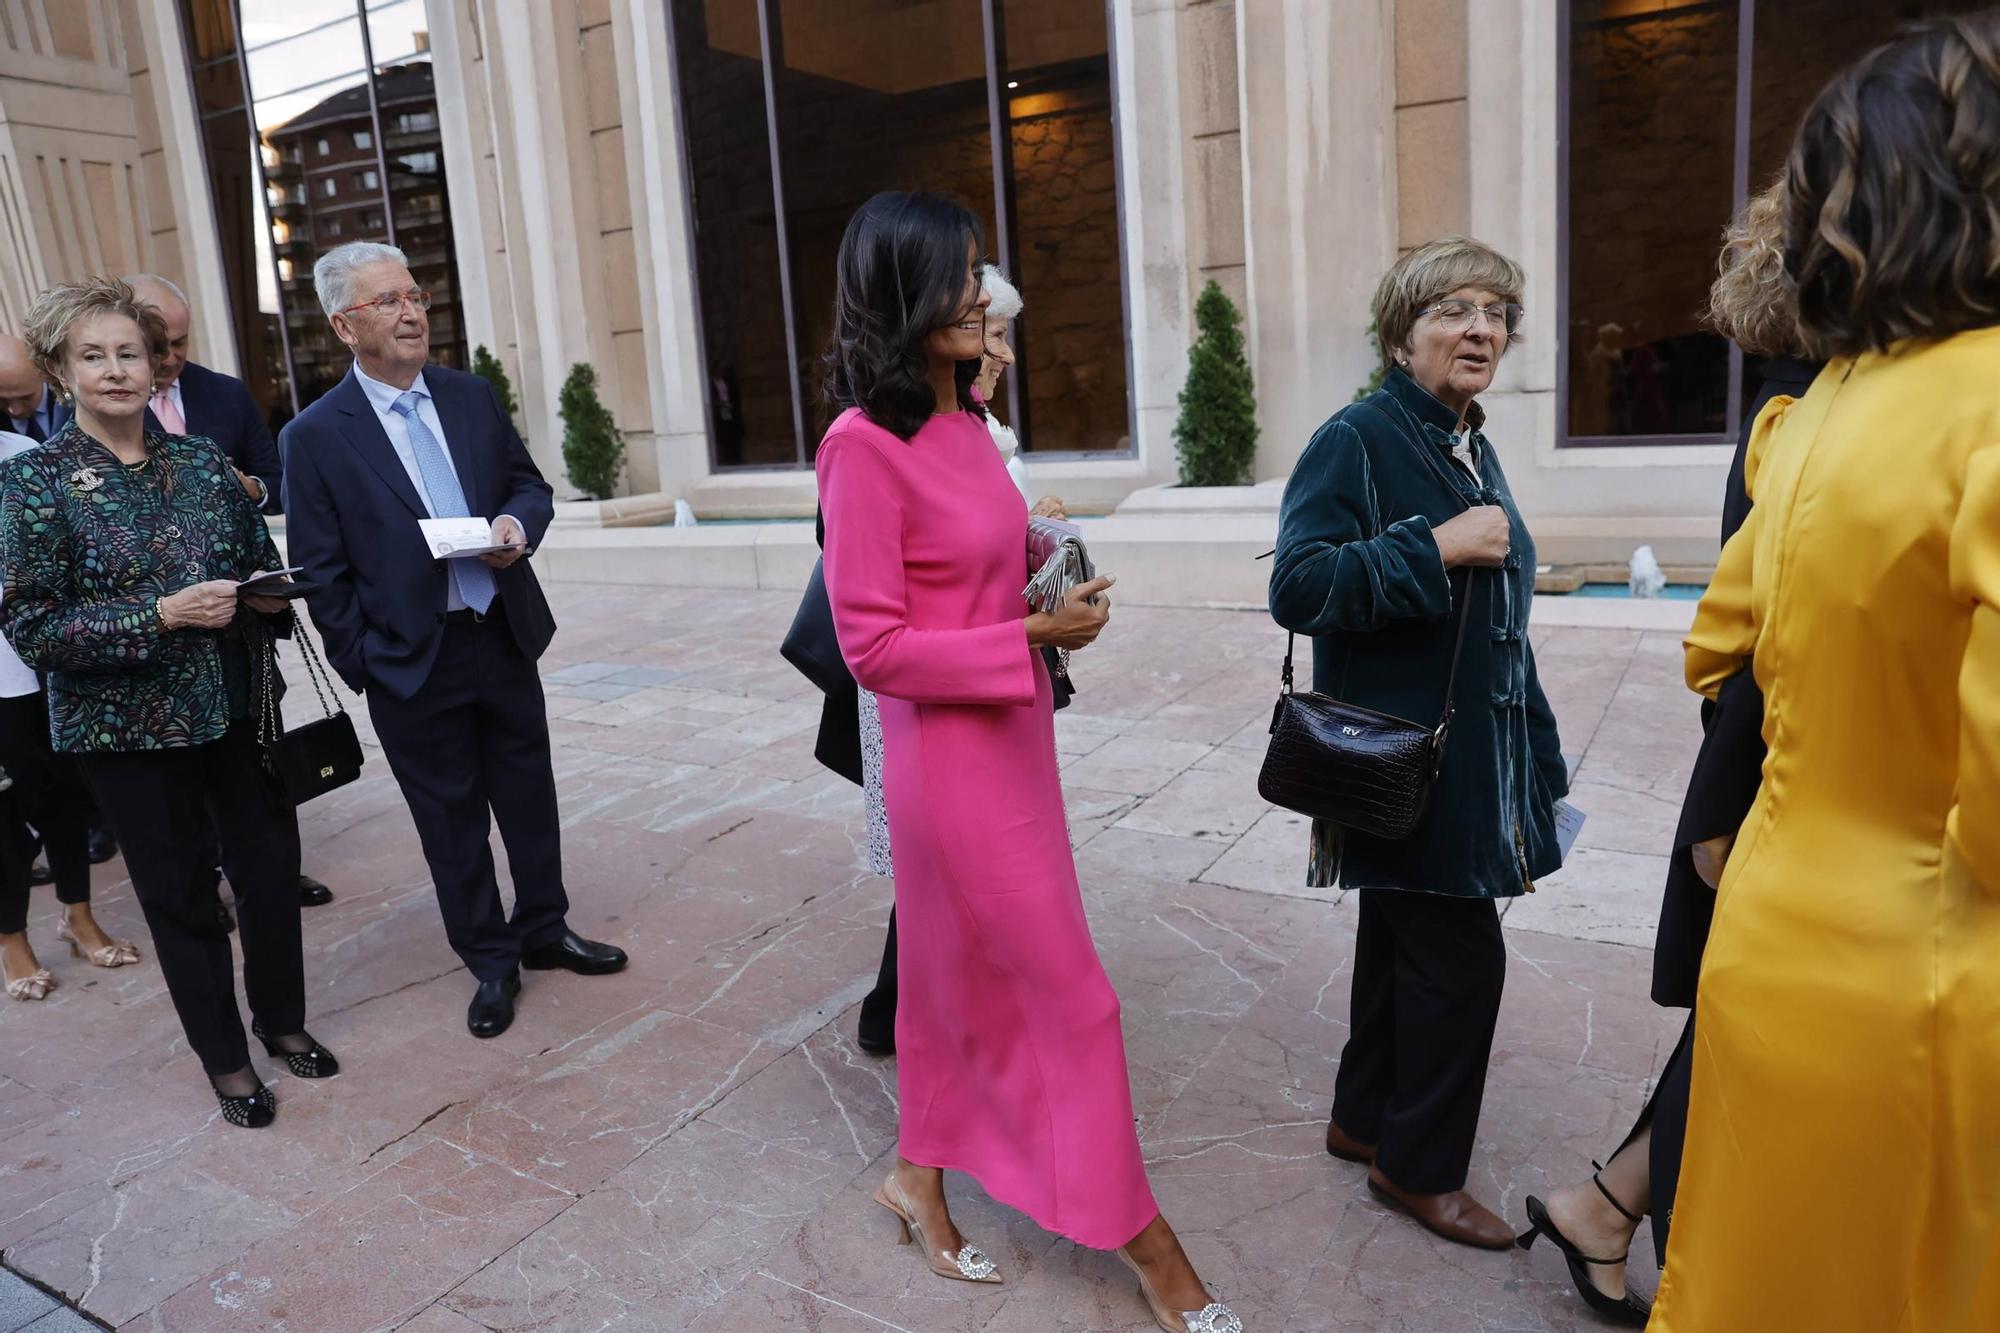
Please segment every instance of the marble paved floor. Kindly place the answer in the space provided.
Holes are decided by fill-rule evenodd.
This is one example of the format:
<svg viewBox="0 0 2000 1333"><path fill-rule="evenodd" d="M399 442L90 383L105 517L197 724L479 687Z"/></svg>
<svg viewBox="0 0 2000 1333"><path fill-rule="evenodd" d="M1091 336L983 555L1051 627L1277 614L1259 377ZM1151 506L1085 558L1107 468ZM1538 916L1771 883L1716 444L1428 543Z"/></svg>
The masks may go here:
<svg viewBox="0 0 2000 1333"><path fill-rule="evenodd" d="M954 1177L956 1216L1008 1274L1000 1289L941 1283L894 1243L894 1222L867 1201L895 1140L895 1069L852 1045L854 1010L873 974L891 889L858 866L859 794L811 760L817 698L774 652L792 607L785 595L562 586L552 591L563 627L545 663L576 927L630 949L634 966L612 979L529 974L517 1025L490 1043L464 1033L469 981L445 946L413 828L377 751L363 780L305 809L306 865L340 896L306 917L311 1024L348 1070L326 1084L277 1078L278 1124L253 1135L221 1123L153 965L95 972L55 948L53 898L38 890L30 931L62 985L44 1005L0 1008L0 1259L109 1326L170 1330L900 1330L1008 1332L1150 1328L1126 1273L1111 1257L1055 1240ZM1097 942L1122 997L1142 1141L1158 1196L1204 1275L1253 1330L1561 1330L1588 1326L1553 1251L1476 1253L1434 1241L1369 1198L1361 1169L1325 1157L1319 1141L1344 1032L1354 903L1300 888L1303 828L1253 791L1283 637L1256 614L1121 608L1108 639L1075 662L1082 696L1059 724L1073 835ZM1646 1000L1653 911L1697 721L1673 634L1554 628L1536 640L1590 822L1569 868L1506 911L1511 965L1471 1185L1517 1222L1524 1198L1615 1145L1679 1026ZM103 919L145 943L121 866L98 877Z"/></svg>

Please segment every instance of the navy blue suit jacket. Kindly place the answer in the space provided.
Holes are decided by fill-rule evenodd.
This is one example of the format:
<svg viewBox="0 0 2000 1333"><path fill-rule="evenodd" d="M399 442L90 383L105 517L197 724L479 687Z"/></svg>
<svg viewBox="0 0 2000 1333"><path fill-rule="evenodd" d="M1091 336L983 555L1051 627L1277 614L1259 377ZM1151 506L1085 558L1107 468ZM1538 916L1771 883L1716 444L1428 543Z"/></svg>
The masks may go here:
<svg viewBox="0 0 2000 1333"><path fill-rule="evenodd" d="M177 376L187 434L208 437L221 447L235 468L260 480L269 498L260 511L268 515L282 513L282 461L263 414L241 380L188 361ZM145 420L149 429L164 431L149 406Z"/></svg>
<svg viewBox="0 0 2000 1333"><path fill-rule="evenodd" d="M443 630L449 578L445 562L433 558L417 524L428 513L365 393L351 371L342 382L288 423L281 433L289 562L321 588L306 599L332 668L357 692L373 684L407 701L429 678ZM423 370L470 513L489 519L511 514L524 526L530 548L537 547L553 518L553 494L485 380L432 363ZM493 574L508 627L527 658L538 659L553 637L555 621L526 557Z"/></svg>

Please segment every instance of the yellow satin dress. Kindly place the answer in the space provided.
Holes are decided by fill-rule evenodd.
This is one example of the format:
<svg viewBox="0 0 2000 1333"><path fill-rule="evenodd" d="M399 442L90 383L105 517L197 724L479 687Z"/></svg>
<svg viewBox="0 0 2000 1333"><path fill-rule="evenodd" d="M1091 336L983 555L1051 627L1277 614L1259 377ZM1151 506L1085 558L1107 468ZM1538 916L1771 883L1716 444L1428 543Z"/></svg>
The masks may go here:
<svg viewBox="0 0 2000 1333"><path fill-rule="evenodd" d="M2000 1330L2000 328L1831 363L1801 400L1778 399L1758 418L1747 460L1752 516L1727 547L1686 646L1688 682L1709 696L1748 659L1766 696L1764 784L1727 863L1700 980L1689 1123L1667 1264L1649 1327L1657 1333L1993 1333Z"/></svg>

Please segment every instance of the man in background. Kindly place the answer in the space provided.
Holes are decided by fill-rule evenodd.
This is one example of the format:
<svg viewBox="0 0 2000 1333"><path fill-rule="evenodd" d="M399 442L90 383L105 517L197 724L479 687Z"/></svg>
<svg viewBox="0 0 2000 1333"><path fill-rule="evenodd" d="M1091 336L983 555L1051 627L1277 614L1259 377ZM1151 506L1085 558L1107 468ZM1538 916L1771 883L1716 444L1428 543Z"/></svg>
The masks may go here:
<svg viewBox="0 0 2000 1333"><path fill-rule="evenodd" d="M32 357L25 341L13 335L0 335L0 407L5 407L6 419L0 427L42 443L56 433L67 419L67 413L58 402Z"/></svg>

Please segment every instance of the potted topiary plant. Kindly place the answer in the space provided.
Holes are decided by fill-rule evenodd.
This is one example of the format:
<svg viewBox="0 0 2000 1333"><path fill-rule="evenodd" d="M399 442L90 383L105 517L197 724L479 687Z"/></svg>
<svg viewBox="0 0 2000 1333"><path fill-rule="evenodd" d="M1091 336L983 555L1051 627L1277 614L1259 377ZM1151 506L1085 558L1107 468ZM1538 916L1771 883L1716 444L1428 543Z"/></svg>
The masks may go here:
<svg viewBox="0 0 2000 1333"><path fill-rule="evenodd" d="M474 348L471 372L485 380L493 390L503 412L516 426L525 441L526 432L520 428L519 405L504 366L482 343Z"/></svg>
<svg viewBox="0 0 2000 1333"><path fill-rule="evenodd" d="M624 458L623 441L611 412L602 403L598 395L595 370L587 363L574 363L560 392L559 413L564 426L562 452L571 483L593 499L610 499Z"/></svg>
<svg viewBox="0 0 2000 1333"><path fill-rule="evenodd" d="M1239 311L1212 279L1199 296L1195 309L1198 336L1191 349L1187 377L1179 397L1180 415L1173 431L1180 460L1180 485L1188 487L1241 485L1250 479L1258 433L1252 377L1246 358Z"/></svg>

